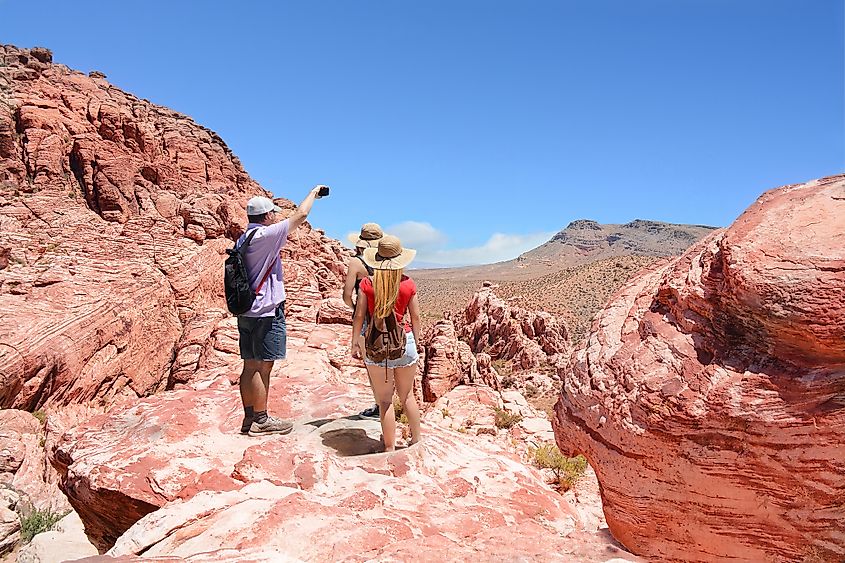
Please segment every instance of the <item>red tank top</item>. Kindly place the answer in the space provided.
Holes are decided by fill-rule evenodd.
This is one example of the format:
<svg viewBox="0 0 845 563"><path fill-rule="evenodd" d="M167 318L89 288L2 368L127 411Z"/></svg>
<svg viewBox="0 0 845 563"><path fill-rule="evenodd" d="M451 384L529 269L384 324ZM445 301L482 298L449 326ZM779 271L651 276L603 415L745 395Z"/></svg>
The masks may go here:
<svg viewBox="0 0 845 563"><path fill-rule="evenodd" d="M404 274L400 282L399 291L394 307L394 311L397 321L401 323L411 299L416 293L416 286L414 281ZM373 282L368 278L360 280L360 290L367 296L367 302L368 312L371 318L374 311L374 293ZM410 323L405 323L405 331L410 333L411 329Z"/></svg>

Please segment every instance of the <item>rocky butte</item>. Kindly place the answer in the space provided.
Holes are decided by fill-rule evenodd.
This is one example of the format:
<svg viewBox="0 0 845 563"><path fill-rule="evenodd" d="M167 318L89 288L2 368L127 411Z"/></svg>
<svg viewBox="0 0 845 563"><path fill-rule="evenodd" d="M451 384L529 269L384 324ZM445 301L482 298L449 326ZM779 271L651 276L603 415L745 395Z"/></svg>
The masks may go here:
<svg viewBox="0 0 845 563"><path fill-rule="evenodd" d="M598 474L606 518L613 535L634 552L656 561L845 561L845 177L837 176L766 192L726 230L717 231L677 259L628 283L596 318L587 342L561 371L564 386L556 406L555 431L561 449L584 453Z"/></svg>
<svg viewBox="0 0 845 563"><path fill-rule="evenodd" d="M62 558L100 552L103 559L277 560L553 560L636 560L608 535L592 487L566 498L548 485L545 473L525 463L528 444L552 437L551 424L516 392L500 393L487 355L459 346L454 333L431 338L427 352L448 375L437 387L437 402L426 410L424 442L388 455L380 454L379 423L352 415L372 402L364 368L349 355L350 314L337 302L347 255L338 243L306 224L283 249L287 301L289 361L276 364L270 410L297 423L291 435L255 439L237 434L241 411L236 385L239 368L236 321L225 311L221 280L224 252L246 223L243 207L249 196L268 193L253 181L219 136L184 116L117 89L100 72L87 75L52 62L50 50L1 46L0 59L0 404L3 408L0 454L0 552L14 547L20 534L16 511L74 508L91 543L62 551ZM525 420L507 431L492 424L495 408L519 411ZM532 355L508 348L517 357L536 357L538 344L527 335ZM36 557L29 546L20 551L21 559ZM277 199L279 205L292 210L290 201ZM419 393L428 375L420 373Z"/></svg>

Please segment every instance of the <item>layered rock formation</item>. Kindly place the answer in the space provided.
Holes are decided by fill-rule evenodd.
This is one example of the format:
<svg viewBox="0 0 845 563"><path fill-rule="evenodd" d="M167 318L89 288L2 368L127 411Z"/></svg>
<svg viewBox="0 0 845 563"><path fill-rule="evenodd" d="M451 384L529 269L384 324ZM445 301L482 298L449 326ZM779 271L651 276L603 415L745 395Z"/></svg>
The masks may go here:
<svg viewBox="0 0 845 563"><path fill-rule="evenodd" d="M467 343L457 339L454 323L450 320L441 320L428 330L422 340L425 346L424 367L422 377L422 395L425 402L434 402L452 389L461 384L482 383L497 391L500 387L497 374L490 364L490 356L482 351L477 358Z"/></svg>
<svg viewBox="0 0 845 563"><path fill-rule="evenodd" d="M678 259L626 285L597 318L585 347L577 351L561 374L566 383L556 408L555 433L561 450L584 453L599 476L606 519L614 536L636 553L655 560L738 561L837 561L845 558L845 270L845 177L839 176L765 192L729 229L711 235Z"/></svg>
<svg viewBox="0 0 845 563"><path fill-rule="evenodd" d="M550 372L556 380L554 370L558 363L565 360L569 349L566 324L549 313L529 311L509 304L495 294L495 286L486 281L484 286L476 292L463 311L447 314L445 319L438 321L424 334L422 341L425 347L425 367L422 376L422 390L425 401L433 402L458 385L482 383L498 391L502 386L499 374L493 364L494 360L508 363L508 371L527 372L531 370ZM523 384L525 377L515 378L510 384ZM529 376L542 378L538 372ZM551 378L542 376L551 383Z"/></svg>
<svg viewBox="0 0 845 563"><path fill-rule="evenodd" d="M224 251L246 223L243 205L248 196L267 193L251 179L218 135L194 123L190 118L121 91L104 80L51 63L50 51L2 46L0 54L0 240L0 406L33 410L54 405L127 403L189 379L200 361L207 338L225 314L221 293L221 267ZM327 295L338 286L343 269L340 246L307 227L298 232L284 252L292 262L285 274L298 295ZM307 305L291 304L294 316L315 317L317 305L310 298ZM293 210L293 203L280 200L278 204Z"/></svg>
<svg viewBox="0 0 845 563"><path fill-rule="evenodd" d="M528 311L508 304L497 296L492 285L486 284L475 295L461 314L450 316L456 325L459 338L467 343L474 353L486 352L493 360L506 360L512 362L515 369L525 370L546 367L553 367L569 353L567 328L564 323L549 313Z"/></svg>

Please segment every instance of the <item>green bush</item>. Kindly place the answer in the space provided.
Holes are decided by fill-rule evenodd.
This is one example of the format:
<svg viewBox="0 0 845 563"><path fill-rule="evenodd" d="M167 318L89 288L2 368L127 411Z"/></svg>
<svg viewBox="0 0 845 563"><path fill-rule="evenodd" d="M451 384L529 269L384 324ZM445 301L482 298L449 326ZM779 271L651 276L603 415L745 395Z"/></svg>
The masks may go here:
<svg viewBox="0 0 845 563"><path fill-rule="evenodd" d="M495 413L495 427L502 429L507 429L512 427L518 423L524 418L520 413L512 413L504 409L498 407L494 409Z"/></svg>
<svg viewBox="0 0 845 563"><path fill-rule="evenodd" d="M571 458L564 456L556 446L552 444L545 444L530 451L533 464L537 467L543 469L550 469L553 473L556 483L560 486L562 490L568 490L582 477L586 470L587 466L587 460L581 455Z"/></svg>
<svg viewBox="0 0 845 563"><path fill-rule="evenodd" d="M37 410L32 413L32 414L43 426L45 423L47 418L47 414L42 410Z"/></svg>
<svg viewBox="0 0 845 563"><path fill-rule="evenodd" d="M21 537L23 543L29 543L35 535L43 532L52 530L57 522L67 514L65 513L56 513L49 509L44 511L35 510L26 516L21 516Z"/></svg>

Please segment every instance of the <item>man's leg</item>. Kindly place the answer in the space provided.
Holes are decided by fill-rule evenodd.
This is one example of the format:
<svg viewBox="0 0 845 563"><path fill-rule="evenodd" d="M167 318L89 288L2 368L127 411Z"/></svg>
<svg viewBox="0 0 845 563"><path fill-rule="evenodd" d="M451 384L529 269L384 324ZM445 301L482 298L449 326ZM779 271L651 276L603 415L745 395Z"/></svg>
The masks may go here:
<svg viewBox="0 0 845 563"><path fill-rule="evenodd" d="M250 397L253 401L254 417L248 433L252 436L289 433L293 427L293 423L268 415L267 411L270 382L270 376L275 360L284 360L286 353L286 329L283 305L277 308L275 316L271 317L262 317L255 332L255 358L262 358L254 364L248 365L252 373L247 373L247 381L241 383L249 388ZM245 361L245 371L248 366Z"/></svg>
<svg viewBox="0 0 845 563"><path fill-rule="evenodd" d="M255 411L266 411L269 386L269 379L274 363L273 361L253 360L244 360L244 366L240 378L240 391L244 408L247 409L251 408Z"/></svg>

